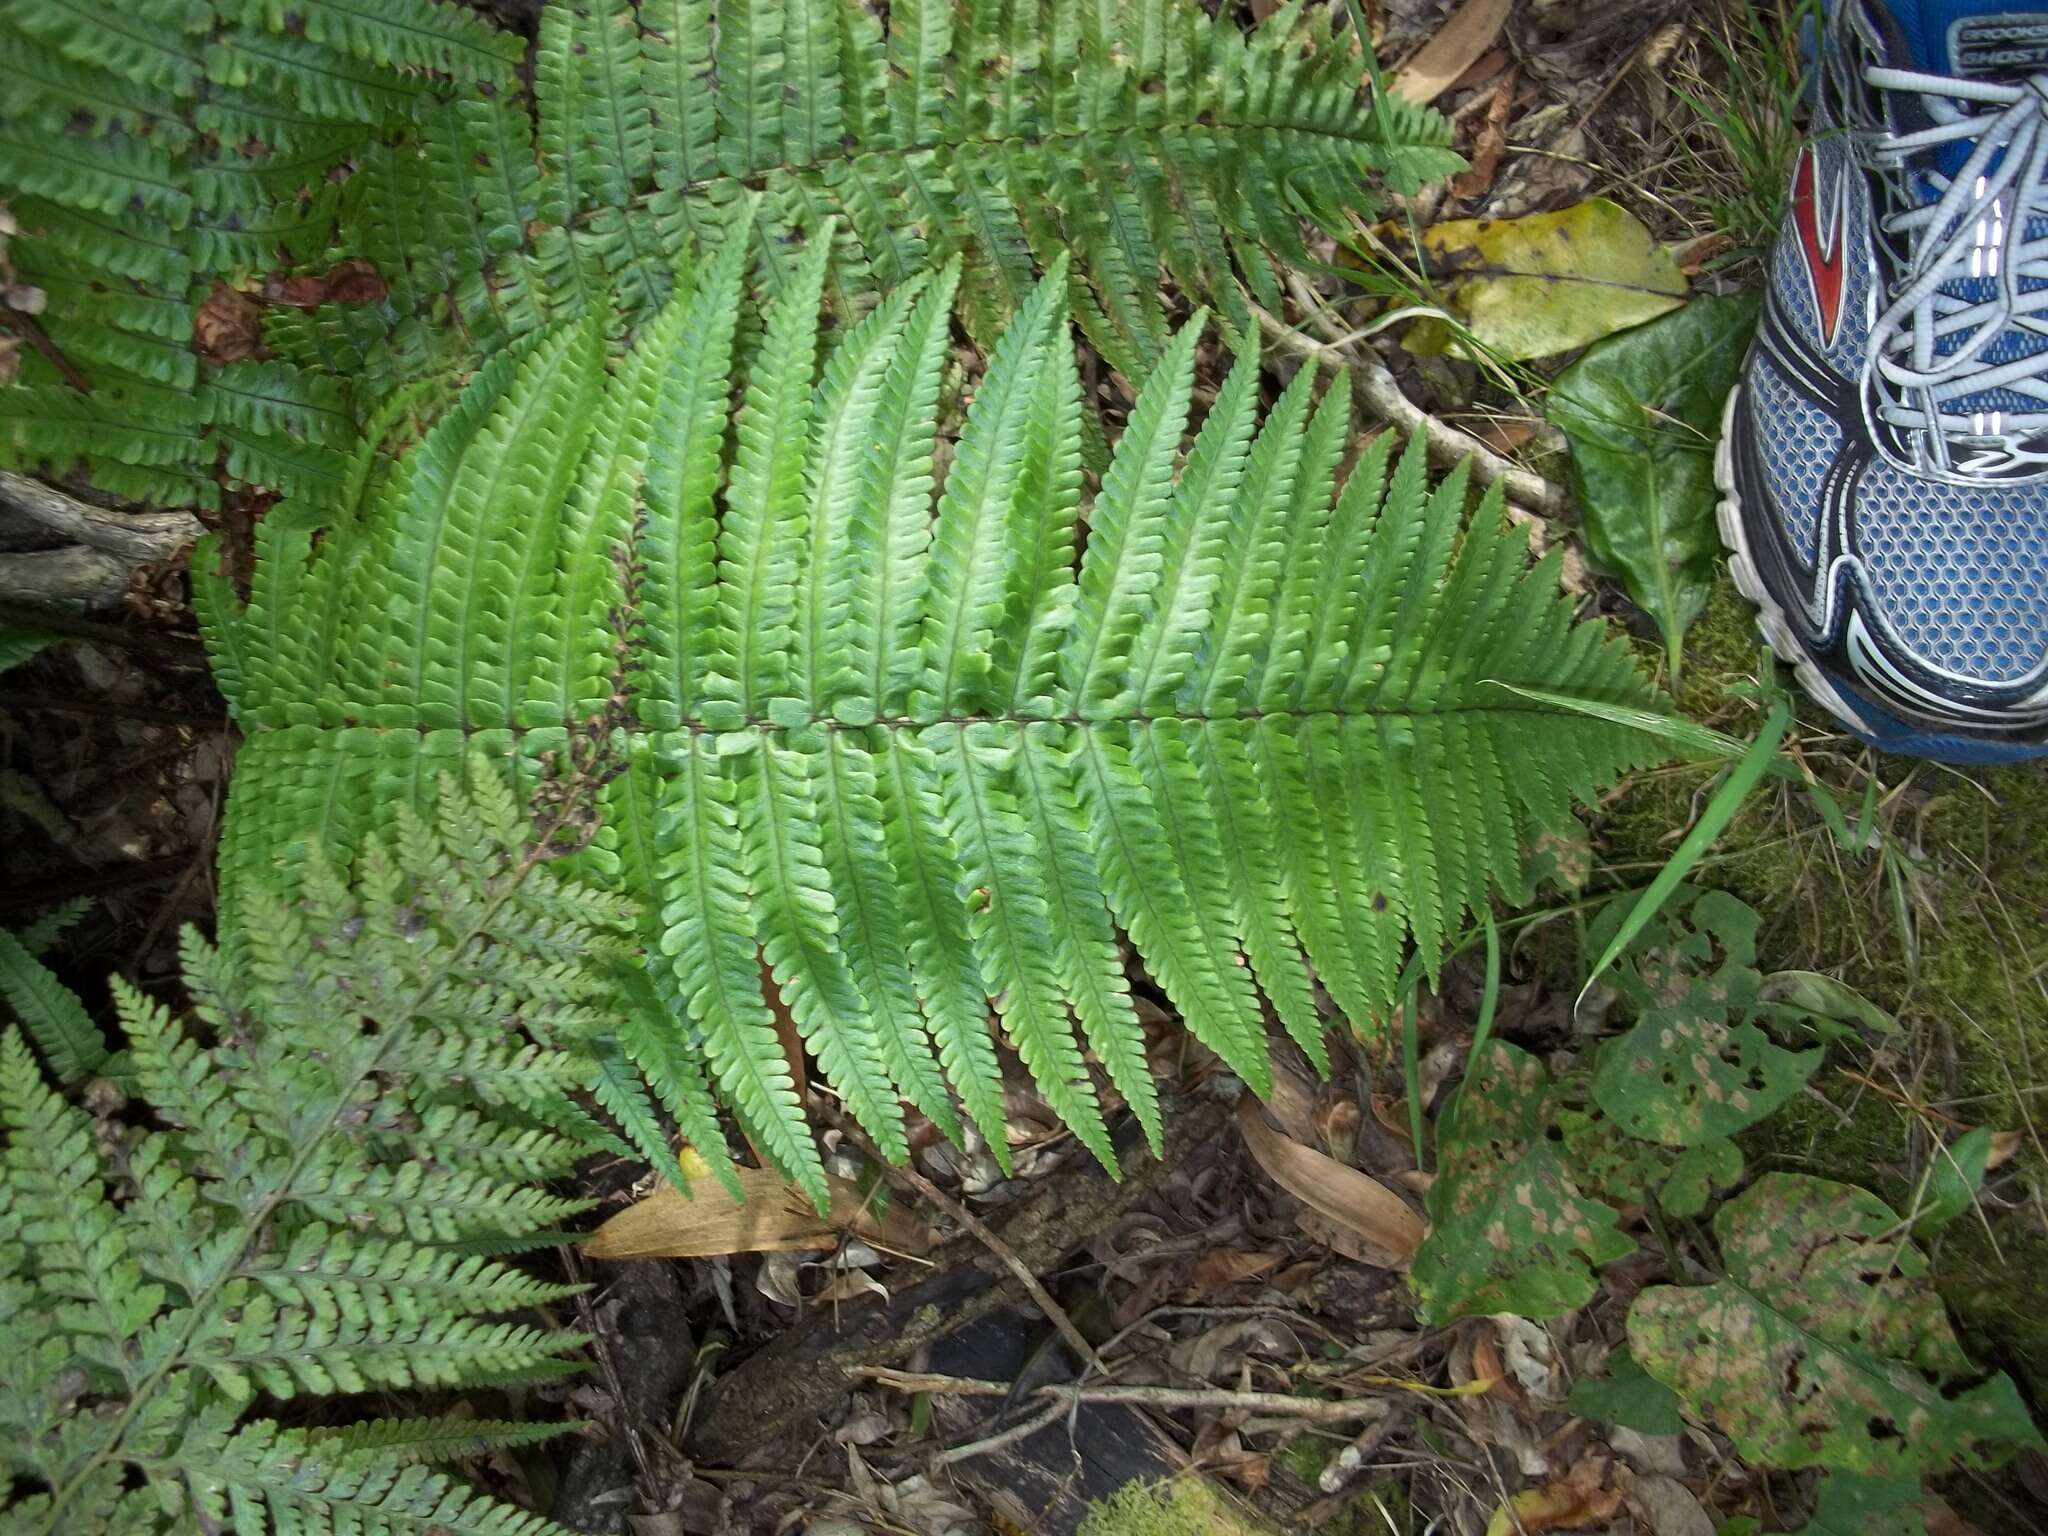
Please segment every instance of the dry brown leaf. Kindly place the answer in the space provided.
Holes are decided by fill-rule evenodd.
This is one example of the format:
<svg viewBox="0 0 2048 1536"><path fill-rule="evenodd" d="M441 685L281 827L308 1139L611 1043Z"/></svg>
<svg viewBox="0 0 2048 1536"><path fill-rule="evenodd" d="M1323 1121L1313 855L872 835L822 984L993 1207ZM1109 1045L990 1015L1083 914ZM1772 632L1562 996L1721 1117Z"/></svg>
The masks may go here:
<svg viewBox="0 0 2048 1536"><path fill-rule="evenodd" d="M1188 1294L1194 1299L1205 1299L1235 1284L1265 1276L1278 1267L1284 1255L1276 1251L1250 1251L1226 1248L1208 1250L1196 1264L1190 1279Z"/></svg>
<svg viewBox="0 0 2048 1536"><path fill-rule="evenodd" d="M1477 422L1465 423L1470 433L1496 453L1504 457L1511 457L1536 436L1536 423L1523 419L1489 418Z"/></svg>
<svg viewBox="0 0 2048 1536"><path fill-rule="evenodd" d="M1273 1085L1266 1104L1284 1134L1305 1145L1319 1142L1315 1086L1276 1063L1273 1072Z"/></svg>
<svg viewBox="0 0 2048 1536"><path fill-rule="evenodd" d="M801 1192L770 1169L737 1169L746 1203L736 1203L728 1190L707 1177L696 1180L690 1198L665 1182L648 1196L605 1221L581 1246L590 1258L705 1257L737 1253L786 1251L833 1247L848 1230L887 1251L921 1254L930 1247L930 1234L913 1215L895 1206L879 1219L864 1207L863 1192L850 1181L828 1176L831 1199L830 1215L821 1217Z"/></svg>
<svg viewBox="0 0 2048 1536"><path fill-rule="evenodd" d="M1494 1339L1486 1329L1480 1329L1475 1333L1472 1343L1471 1367L1474 1380L1487 1382L1483 1395L1496 1398L1512 1406L1520 1406L1522 1401L1520 1393L1509 1379L1507 1370Z"/></svg>
<svg viewBox="0 0 2048 1536"><path fill-rule="evenodd" d="M1339 1097L1330 1100L1317 1111L1316 1122L1319 1144L1340 1162L1349 1162L1356 1143L1357 1133L1362 1116L1358 1105L1353 1099Z"/></svg>
<svg viewBox="0 0 2048 1536"><path fill-rule="evenodd" d="M1435 100L1492 48L1509 14L1512 0L1467 0L1442 28L1405 63L1393 79L1392 91L1410 101L1424 105Z"/></svg>
<svg viewBox="0 0 2048 1536"><path fill-rule="evenodd" d="M1483 55L1465 70L1450 86L1451 91L1474 88L1492 79L1509 65L1511 56L1505 48L1494 48Z"/></svg>
<svg viewBox="0 0 2048 1536"><path fill-rule="evenodd" d="M1619 1511L1624 1497L1618 1489L1604 1487L1608 1463L1602 1457L1588 1457L1576 1464L1565 1479L1514 1495L1511 1509L1504 1505L1497 1510L1488 1527L1486 1536L1514 1536L1518 1531L1533 1536L1556 1531L1587 1531L1602 1526Z"/></svg>
<svg viewBox="0 0 2048 1536"><path fill-rule="evenodd" d="M1211 1421L1200 1430L1190 1453L1191 1467L1206 1469L1232 1479L1251 1492L1257 1492L1266 1486L1270 1476L1270 1454L1246 1450L1239 1432L1224 1419Z"/></svg>
<svg viewBox="0 0 2048 1536"><path fill-rule="evenodd" d="M1469 157L1469 168L1451 181L1450 189L1454 198L1467 200L1479 198L1491 190L1506 149L1507 128L1519 72L1510 69L1501 79L1492 96Z"/></svg>
<svg viewBox="0 0 2048 1536"><path fill-rule="evenodd" d="M201 305L194 318L194 343L201 356L210 363L223 364L255 357L262 351L261 325L262 307L247 295L224 284L218 284Z"/></svg>
<svg viewBox="0 0 2048 1536"><path fill-rule="evenodd" d="M1922 1505L1928 1536L1984 1536L1978 1527L1965 1520L1943 1502L1931 1499Z"/></svg>
<svg viewBox="0 0 2048 1536"><path fill-rule="evenodd" d="M1412 1143L1411 1126L1408 1117L1405 1099L1381 1094L1375 1094L1371 1097L1370 1104L1374 1118L1383 1129L1404 1143Z"/></svg>
<svg viewBox="0 0 2048 1536"><path fill-rule="evenodd" d="M1356 1239L1357 1250L1339 1249L1364 1262L1383 1268L1405 1269L1421 1246L1425 1225L1399 1197L1372 1178L1275 1131L1266 1122L1260 1105L1247 1097L1238 1107L1238 1124L1250 1150L1269 1177L1325 1220Z"/></svg>
<svg viewBox="0 0 2048 1536"><path fill-rule="evenodd" d="M1986 1172L1994 1171L2008 1163L2023 1149L2024 1135L2018 1130L2006 1130L1993 1133L1986 1161Z"/></svg>
<svg viewBox="0 0 2048 1536"><path fill-rule="evenodd" d="M1674 1477L1658 1474L1637 1476L1629 1481L1626 1497L1631 1511L1651 1536L1715 1536L1716 1524L1692 1491Z"/></svg>
<svg viewBox="0 0 2048 1536"><path fill-rule="evenodd" d="M374 265L361 259L341 263L325 273L273 278L266 283L264 297L267 302L285 307L313 308L328 304L361 304L379 302L386 296L389 287Z"/></svg>

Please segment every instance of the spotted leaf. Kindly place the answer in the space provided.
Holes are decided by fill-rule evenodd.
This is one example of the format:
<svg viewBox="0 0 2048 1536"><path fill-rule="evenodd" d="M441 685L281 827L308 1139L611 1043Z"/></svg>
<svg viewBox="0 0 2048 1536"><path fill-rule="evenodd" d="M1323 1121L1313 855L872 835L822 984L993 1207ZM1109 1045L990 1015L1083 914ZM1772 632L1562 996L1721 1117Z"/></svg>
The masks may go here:
<svg viewBox="0 0 2048 1536"><path fill-rule="evenodd" d="M1927 1275L1926 1257L1903 1236L1901 1218L1876 1196L1853 1186L1783 1173L1766 1175L1715 1218L1727 1276L1704 1288L1652 1287L1638 1298L1627 1321L1630 1349L1643 1366L1730 1438L1745 1459L1791 1469L1824 1465L1867 1476L1889 1477L1956 1464L1983 1466L2015 1448L2042 1444L2011 1381L2001 1373L1981 1380L1958 1343Z"/></svg>
<svg viewBox="0 0 2048 1536"><path fill-rule="evenodd" d="M1467 1315L1509 1312L1536 1319L1564 1315L1587 1303L1596 1287L1592 1268L1633 1251L1611 1208L1582 1194L1544 1125L1549 1079L1536 1057L1496 1041L1481 1056L1447 1112L1439 1133L1441 1168L1427 1200L1433 1228L1414 1264L1413 1276L1426 1320L1439 1325Z"/></svg>

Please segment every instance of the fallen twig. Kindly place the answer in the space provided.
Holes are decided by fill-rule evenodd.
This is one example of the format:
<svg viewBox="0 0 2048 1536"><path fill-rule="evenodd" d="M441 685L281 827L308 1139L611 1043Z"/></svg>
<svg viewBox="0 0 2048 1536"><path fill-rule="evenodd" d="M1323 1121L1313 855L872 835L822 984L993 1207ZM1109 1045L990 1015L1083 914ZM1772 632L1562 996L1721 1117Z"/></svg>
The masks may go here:
<svg viewBox="0 0 2048 1536"><path fill-rule="evenodd" d="M940 1466L956 1465L970 1459L1004 1449L1053 1426L1069 1413L1071 1404L1057 1401L1041 1412L989 1437L944 1451L936 1459Z"/></svg>
<svg viewBox="0 0 2048 1536"><path fill-rule="evenodd" d="M1172 1411L1200 1409L1257 1414L1331 1424L1357 1422L1386 1414L1386 1400L1378 1397L1342 1400L1314 1399L1283 1394L1208 1388L1185 1389L1106 1382L1086 1385L1052 1384L1038 1388L1035 1394L1067 1405L1078 1402L1115 1403ZM1002 1396L1011 1391L1011 1384L980 1379L898 1371L877 1367L860 1369L856 1374L896 1390L968 1396Z"/></svg>
<svg viewBox="0 0 2048 1536"><path fill-rule="evenodd" d="M893 1165L869 1145L878 1166L890 1183L917 1195L949 1216L985 1246L1013 1275L1080 1361L1093 1369L1107 1373L1101 1358L1063 1309L1014 1250L959 1201L944 1192L912 1167Z"/></svg>
<svg viewBox="0 0 2048 1536"><path fill-rule="evenodd" d="M123 514L91 505L26 476L0 470L0 506L34 520L54 534L136 563L169 558L204 532L201 523L188 513L176 512Z"/></svg>
<svg viewBox="0 0 2048 1536"><path fill-rule="evenodd" d="M1261 328L1286 349L1323 366L1350 370L1364 404L1400 430L1423 438L1431 454L1440 461L1471 460L1474 476L1482 485L1500 485L1509 500L1549 517L1562 514L1569 504L1563 488L1497 454L1477 438L1428 414L1404 394L1394 376L1367 347L1343 347L1317 340L1254 305Z"/></svg>

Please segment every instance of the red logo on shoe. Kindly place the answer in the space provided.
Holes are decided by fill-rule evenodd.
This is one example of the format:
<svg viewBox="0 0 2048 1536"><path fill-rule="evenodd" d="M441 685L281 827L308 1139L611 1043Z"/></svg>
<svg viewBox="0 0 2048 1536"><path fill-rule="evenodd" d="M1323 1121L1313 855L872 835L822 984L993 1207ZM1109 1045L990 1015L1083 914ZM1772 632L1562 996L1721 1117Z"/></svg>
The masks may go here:
<svg viewBox="0 0 2048 1536"><path fill-rule="evenodd" d="M1838 182L1824 235L1820 213L1820 168L1817 150L1809 145L1800 152L1792 189L1792 205L1795 227L1807 270L1824 343L1832 346L1840 325L1844 303L1846 266L1842 237L1843 195Z"/></svg>

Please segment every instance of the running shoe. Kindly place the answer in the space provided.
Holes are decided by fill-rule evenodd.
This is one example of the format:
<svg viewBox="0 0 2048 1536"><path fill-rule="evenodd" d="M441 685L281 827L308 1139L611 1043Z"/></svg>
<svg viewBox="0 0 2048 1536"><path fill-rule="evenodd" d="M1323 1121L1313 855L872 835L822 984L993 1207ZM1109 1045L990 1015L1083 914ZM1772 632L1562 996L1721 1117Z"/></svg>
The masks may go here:
<svg viewBox="0 0 2048 1536"><path fill-rule="evenodd" d="M1762 633L1812 694L1860 738L1892 751L1953 762L1984 763L2048 756L2048 13L1962 0L1838 0L1817 37L1813 133L1793 167L1788 223L1773 253L1760 331L1730 402L1718 462L1721 528L1738 588L1759 607Z"/></svg>

